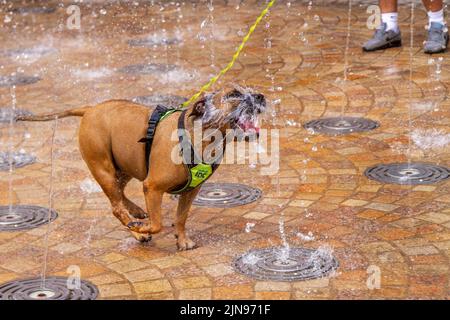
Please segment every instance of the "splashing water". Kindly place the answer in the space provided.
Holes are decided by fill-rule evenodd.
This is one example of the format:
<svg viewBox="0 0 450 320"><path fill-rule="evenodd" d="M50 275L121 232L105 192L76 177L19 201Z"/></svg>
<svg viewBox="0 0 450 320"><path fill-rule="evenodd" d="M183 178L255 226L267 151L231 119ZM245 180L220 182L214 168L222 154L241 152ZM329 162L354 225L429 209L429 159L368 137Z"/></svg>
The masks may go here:
<svg viewBox="0 0 450 320"><path fill-rule="evenodd" d="M281 263L286 263L288 260L290 256L290 249L289 245L288 245L280 248L277 253L277 257L278 261L283 262Z"/></svg>
<svg viewBox="0 0 450 320"><path fill-rule="evenodd" d="M443 129L439 130L434 128L433 129L425 130L417 129L412 132L411 136L414 143L417 146L421 149L426 150L437 149L444 148L450 144L450 133L446 133Z"/></svg>
<svg viewBox="0 0 450 320"><path fill-rule="evenodd" d="M348 14L347 25L346 44L344 54L344 63L343 78L343 82L345 86L346 84L348 79L349 59L349 46L350 44L351 26L352 2L352 0L348 0L348 11L347 16ZM341 118L344 114L346 105L342 103L341 112Z"/></svg>
<svg viewBox="0 0 450 320"><path fill-rule="evenodd" d="M410 16L411 14L410 23L410 36L409 59L409 77L408 92L409 96L408 121L409 130L408 141L408 149L407 153L408 163L411 164L412 141L412 133L411 135L412 129L412 92L413 70L413 56L414 34L414 12L415 4L413 0L411 2L411 9Z"/></svg>
<svg viewBox="0 0 450 320"><path fill-rule="evenodd" d="M72 75L77 78L85 80L92 80L107 77L112 75L113 71L107 68L100 68L98 69L77 69L72 71Z"/></svg>
<svg viewBox="0 0 450 320"><path fill-rule="evenodd" d="M12 169L10 166L9 171L13 174L15 164L23 162L33 162L35 158L35 156L31 154L32 155L25 153L25 149L21 149L17 152L13 151L14 152L0 152L0 165L7 164L11 166L12 164Z"/></svg>
<svg viewBox="0 0 450 320"><path fill-rule="evenodd" d="M143 245L138 243L135 238L131 237L129 237L120 241L118 248L119 251L128 251L133 248L139 245Z"/></svg>
<svg viewBox="0 0 450 320"><path fill-rule="evenodd" d="M266 63L267 65L265 69L265 77L270 80L270 84L269 91L271 92L275 92L275 73L272 69L273 60L272 53L273 55L272 45L273 37L272 39L271 24L271 14L269 10L265 18L266 22L265 27L266 36L264 39L264 47L267 53ZM274 126L277 122L277 108L281 103L281 99L277 98L270 104L268 110L267 114L271 116L271 122Z"/></svg>
<svg viewBox="0 0 450 320"><path fill-rule="evenodd" d="M166 45L182 43L183 39L182 34L179 30L176 30L173 34L173 36L168 36L168 32L156 32L151 34L147 36L141 40L133 41L130 42L138 44L140 43L152 46L155 48L159 46Z"/></svg>
<svg viewBox="0 0 450 320"><path fill-rule="evenodd" d="M87 236L85 242L85 248L89 249L90 247L91 240L92 238L92 234L94 230L95 226L97 223L97 217L93 218L90 224L89 228L87 232Z"/></svg>
<svg viewBox="0 0 450 320"><path fill-rule="evenodd" d="M282 243L282 247L279 252L279 260L283 262L287 261L289 257L290 246L287 240L287 238L285 230L285 222L283 214L281 214L279 221L279 231Z"/></svg>
<svg viewBox="0 0 450 320"><path fill-rule="evenodd" d="M253 223L247 222L245 227L245 231L246 233L250 233L255 226L255 223Z"/></svg>
<svg viewBox="0 0 450 320"><path fill-rule="evenodd" d="M83 192L88 193L94 193L101 192L102 190L100 186L94 181L88 178L85 178L80 184L80 188Z"/></svg>
<svg viewBox="0 0 450 320"><path fill-rule="evenodd" d="M438 102L436 101L419 101L421 102L416 102L412 103L411 107L413 110L414 111L422 111L420 112L429 111L436 111L438 110L437 105L438 107Z"/></svg>
<svg viewBox="0 0 450 320"><path fill-rule="evenodd" d="M312 265L314 270L320 270L322 266L323 261L330 261L334 259L333 257L333 253L334 251L331 246L327 245L323 245L318 248L318 249L314 251L308 259L308 264Z"/></svg>
<svg viewBox="0 0 450 320"><path fill-rule="evenodd" d="M171 70L165 73L165 76L157 79L160 83L167 84L173 84L184 83L187 85L192 84L193 81L198 80L200 79L200 75L197 71L193 70L194 71L189 71L182 69L179 69L175 70Z"/></svg>
<svg viewBox="0 0 450 320"><path fill-rule="evenodd" d="M55 48L39 45L41 46L37 46L30 48L26 49L8 50L5 53L5 55L14 60L20 63L27 64L31 64L37 61L46 55L56 52Z"/></svg>
<svg viewBox="0 0 450 320"><path fill-rule="evenodd" d="M304 234L300 232L297 233L297 237L306 242L312 241L315 240L315 237L314 237L312 232L310 231L306 234Z"/></svg>
<svg viewBox="0 0 450 320"><path fill-rule="evenodd" d="M443 61L443 57L439 57L437 62L436 64L436 68L435 72L436 74L440 74L442 70L441 71L441 66Z"/></svg>
<svg viewBox="0 0 450 320"><path fill-rule="evenodd" d="M209 12L208 16L209 26L209 40L210 60L210 64L213 70L216 69L215 62L215 53L214 42L215 44L214 37L214 13L213 15L214 7L213 0L209 0L207 3L208 12Z"/></svg>
<svg viewBox="0 0 450 320"><path fill-rule="evenodd" d="M175 34L175 40L174 44L178 44L180 45L176 45L176 61L179 62L181 57L180 48L180 47L183 43L181 30L182 22L183 17L182 10L180 3L177 2L176 4L175 17L176 21Z"/></svg>
<svg viewBox="0 0 450 320"><path fill-rule="evenodd" d="M56 118L54 122L51 140L50 155L50 171L49 194L48 199L49 204L48 213L47 224L47 228L44 239L44 246L43 265L41 275L41 289L45 289L48 258L49 239L50 229L50 225L51 211L53 208L53 192L54 170L54 155L55 157L54 149L54 145L57 127L58 119Z"/></svg>
<svg viewBox="0 0 450 320"><path fill-rule="evenodd" d="M256 253L251 252L245 255L244 255L242 260L244 264L253 265L257 264L257 263L262 259L255 254Z"/></svg>
<svg viewBox="0 0 450 320"><path fill-rule="evenodd" d="M14 153L13 137L15 132L15 121L14 116L16 113L17 98L16 97L16 87L12 85L10 92L12 103L12 115L9 120L9 132L8 145L9 155L8 159L9 163L8 180L8 188L9 188L8 192L9 210L9 214L12 214L13 198L13 193L12 189L13 185L13 172L14 168L13 163L14 163L13 159Z"/></svg>

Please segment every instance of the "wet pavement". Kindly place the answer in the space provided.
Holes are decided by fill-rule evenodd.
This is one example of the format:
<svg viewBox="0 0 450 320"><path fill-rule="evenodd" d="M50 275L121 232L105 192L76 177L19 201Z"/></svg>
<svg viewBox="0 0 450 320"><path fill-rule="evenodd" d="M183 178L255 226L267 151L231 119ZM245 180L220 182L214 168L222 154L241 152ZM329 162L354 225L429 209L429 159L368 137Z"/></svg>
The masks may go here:
<svg viewBox="0 0 450 320"><path fill-rule="evenodd" d="M11 130L7 123L0 123L0 152L8 151L12 140L15 152L24 152L36 157L35 163L13 170L11 195L8 170L0 173L0 204L49 206L49 191L53 190L51 202L59 217L51 223L28 231L0 232L0 284L14 279L40 276L44 265L45 245L48 241L47 276L69 276L73 266L79 267L82 278L98 286L100 299L373 299L449 298L450 216L450 180L424 185L384 184L364 177L365 170L373 165L412 161L450 167L450 115L447 97L450 71L446 53L430 56L423 53L425 13L419 4L415 11L414 44L410 49L410 7L401 5L400 17L404 47L364 54L359 46L374 32L366 27L368 1L353 1L350 31L347 27L347 1L316 1L308 8L308 1L282 2L277 4L252 37L238 62L216 87L230 82L258 88L273 103L277 118L268 116L262 127L280 129L280 169L278 175L260 176L260 165L240 164L221 166L210 182L245 184L262 190L261 198L243 206L216 208L193 206L187 225L188 232L200 247L191 251L177 252L172 224L176 201L167 195L164 199L164 229L147 244L139 244L111 213L109 202L94 182L78 150L77 133L79 118L58 120L54 140L53 175L51 165L51 145L54 123L19 123ZM205 2L151 4L90 1L81 4L81 29L67 30L67 1L45 1L47 7L56 10L24 10L19 0L7 5L1 2L0 23L0 107L10 107L15 93L18 108L37 113L60 111L113 98L131 98L156 95L148 101L158 101L164 94L176 99L190 96L226 63L263 6L263 1L213 1L213 8ZM251 249L282 245L279 230L280 216L285 220L285 234L291 247L328 248L339 262L337 273L321 279L287 282L256 280L236 272L231 266L233 259ZM314 133L301 127L308 121L342 115L376 120L381 126L373 130L337 136ZM126 191L133 201L144 207L141 183L132 181ZM44 1L28 2L27 6L40 7ZM10 87L10 81L19 79L15 92ZM348 51L345 46L348 30L350 34Z"/></svg>

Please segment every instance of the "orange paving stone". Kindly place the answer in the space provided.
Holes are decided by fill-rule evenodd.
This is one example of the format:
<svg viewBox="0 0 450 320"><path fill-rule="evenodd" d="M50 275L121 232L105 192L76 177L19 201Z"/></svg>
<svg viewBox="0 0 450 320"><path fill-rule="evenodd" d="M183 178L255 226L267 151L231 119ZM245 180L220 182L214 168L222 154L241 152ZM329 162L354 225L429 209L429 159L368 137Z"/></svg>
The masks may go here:
<svg viewBox="0 0 450 320"><path fill-rule="evenodd" d="M244 285L235 285L237 286L217 287L213 288L213 298L216 299L250 299L254 296L254 291L252 286Z"/></svg>

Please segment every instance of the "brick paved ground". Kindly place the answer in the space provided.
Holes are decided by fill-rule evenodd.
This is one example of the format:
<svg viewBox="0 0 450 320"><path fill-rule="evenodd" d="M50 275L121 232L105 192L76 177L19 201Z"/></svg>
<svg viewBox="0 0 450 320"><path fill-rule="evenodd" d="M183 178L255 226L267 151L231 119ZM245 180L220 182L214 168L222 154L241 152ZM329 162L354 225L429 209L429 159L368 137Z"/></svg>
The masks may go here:
<svg viewBox="0 0 450 320"><path fill-rule="evenodd" d="M239 182L262 188L264 197L252 204L228 209L193 207L188 224L189 232L200 247L194 251L177 252L171 224L176 202L167 196L164 201L164 229L147 246L137 243L111 213L107 199L102 192L85 192L80 186L91 178L77 148L78 118L59 120L55 141L54 206L60 217L51 224L49 240L48 275L66 275L67 266L79 265L83 277L99 286L100 298L125 299L238 299L449 298L450 217L450 181L424 186L385 185L366 179L362 174L369 165L407 161L408 135L415 132L411 153L412 160L449 165L450 104L446 98L450 81L447 53L431 57L422 53L421 46L425 36L425 13L419 5L415 15L412 83L409 82L409 7L402 6L400 15L405 47L367 54L361 52L360 45L373 32L366 28L367 2L353 1L350 44L348 52L349 81L343 84L345 42L347 31L347 1L315 1L310 11L306 2L292 1L290 8L285 1L277 4L267 20L271 26L258 28L237 64L222 81L257 87L272 101L281 100L276 107L279 117L275 125L269 116L264 128L281 127L279 177L259 176L259 169L244 165L222 166L211 180L223 182ZM177 12L175 4L166 3L163 8L114 2L104 6L91 0L81 6L81 30L66 30L66 2L53 13L28 15L5 13L6 4L0 4L1 50L41 47L54 50L42 56L15 57L4 52L0 55L0 74L5 75L19 68L27 75L38 74L43 80L31 85L17 87L17 106L38 113L56 111L113 98L124 98L161 93L188 96L229 60L235 47L261 8L263 3L216 0L211 14L205 2L181 4ZM278 222L283 212L290 244L315 248L325 244L331 246L340 262L338 273L331 278L291 283L256 281L235 273L230 267L231 258L251 248L279 245ZM13 176L13 203L48 206L50 173L50 143L53 123L21 123L15 127L14 146L37 156L38 163L15 170ZM19 278L39 276L42 268L46 226L28 232L0 232L0 283ZM348 115L365 117L381 122L381 127L375 131L338 137L310 134L299 125L311 119L339 115L342 110ZM147 62L177 65L176 72L148 75L128 75L115 70L127 65ZM126 41L161 32L163 28L171 38L177 33L181 42L152 48L130 47ZM366 285L367 269L372 264L381 269L381 289L369 290ZM0 204L8 205L8 173L0 174ZM133 200L143 205L140 183L132 182L127 191ZM0 107L11 106L10 88L0 87ZM8 126L1 125L1 151L7 150ZM313 234L315 240L306 242L296 236L298 232ZM243 231L247 222L256 223L250 233ZM433 136L434 145L427 144L425 138ZM408 128L409 111L414 125ZM267 38L273 39L271 49L267 45Z"/></svg>

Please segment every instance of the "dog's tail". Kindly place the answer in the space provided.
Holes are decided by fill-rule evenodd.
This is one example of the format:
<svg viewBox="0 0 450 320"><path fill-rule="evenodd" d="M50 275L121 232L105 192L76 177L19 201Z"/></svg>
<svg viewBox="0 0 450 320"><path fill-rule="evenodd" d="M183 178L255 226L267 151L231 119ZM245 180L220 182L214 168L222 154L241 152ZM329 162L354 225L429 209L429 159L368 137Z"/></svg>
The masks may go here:
<svg viewBox="0 0 450 320"><path fill-rule="evenodd" d="M82 107L69 110L57 113L46 114L42 115L21 115L16 117L16 121L48 121L57 119L71 116L75 116L82 117L85 113L87 111L93 107L90 106L84 106L86 107Z"/></svg>

